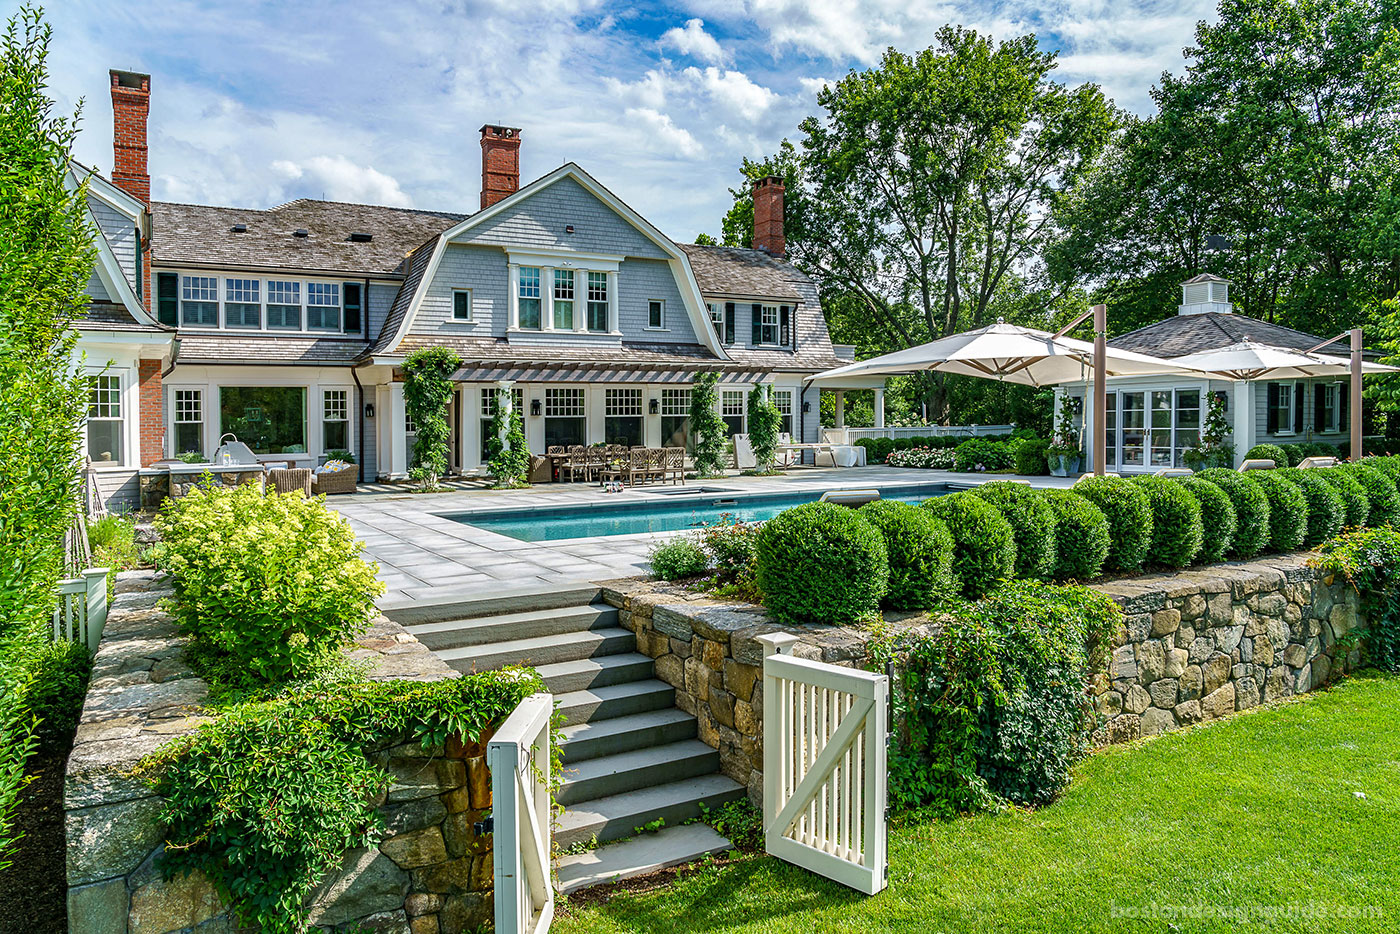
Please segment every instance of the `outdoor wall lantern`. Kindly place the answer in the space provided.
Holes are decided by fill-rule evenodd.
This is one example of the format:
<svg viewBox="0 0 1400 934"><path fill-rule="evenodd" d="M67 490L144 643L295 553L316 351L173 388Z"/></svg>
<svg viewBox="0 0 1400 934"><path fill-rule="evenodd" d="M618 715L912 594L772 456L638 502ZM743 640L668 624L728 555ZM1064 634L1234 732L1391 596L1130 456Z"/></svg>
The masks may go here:
<svg viewBox="0 0 1400 934"><path fill-rule="evenodd" d="M536 417L542 415L541 400L537 399L532 399L530 405L530 412L531 416Z"/></svg>
<svg viewBox="0 0 1400 934"><path fill-rule="evenodd" d="M375 409L373 403L366 403L364 407L364 413L366 418L371 419L375 418Z"/></svg>
<svg viewBox="0 0 1400 934"><path fill-rule="evenodd" d="M811 411L811 405L810 401L804 401L802 404L802 412L805 414L809 414Z"/></svg>
<svg viewBox="0 0 1400 934"><path fill-rule="evenodd" d="M649 412L653 415L659 414L659 400L655 398L649 399Z"/></svg>

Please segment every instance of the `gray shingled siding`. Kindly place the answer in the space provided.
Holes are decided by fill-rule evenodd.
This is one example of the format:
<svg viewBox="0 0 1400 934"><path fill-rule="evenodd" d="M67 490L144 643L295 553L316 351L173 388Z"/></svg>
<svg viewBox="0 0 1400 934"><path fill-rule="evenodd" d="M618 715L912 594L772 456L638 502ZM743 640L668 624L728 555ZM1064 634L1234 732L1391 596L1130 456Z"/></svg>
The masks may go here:
<svg viewBox="0 0 1400 934"><path fill-rule="evenodd" d="M820 388L812 386L802 391L798 409L794 414L794 434L801 425L802 443L820 443ZM801 410L802 404L809 404L812 410L804 415Z"/></svg>
<svg viewBox="0 0 1400 934"><path fill-rule="evenodd" d="M119 512L129 512L138 509L140 505L139 475L136 469L111 471L95 471L98 489L108 509Z"/></svg>
<svg viewBox="0 0 1400 934"><path fill-rule="evenodd" d="M1343 430L1337 433L1318 433L1313 426L1315 411L1315 393L1319 385L1340 380L1322 379L1309 381L1297 381L1304 394L1303 430L1292 434L1267 433L1268 379L1255 382L1255 444L1265 443L1284 444L1310 442L1320 442L1334 445L1350 443L1349 423L1343 423Z"/></svg>
<svg viewBox="0 0 1400 934"><path fill-rule="evenodd" d="M103 301L111 301L111 298L105 288L94 267L94 269L85 288L85 294L91 298Z"/></svg>
<svg viewBox="0 0 1400 934"><path fill-rule="evenodd" d="M505 336L509 318L507 293L509 278L505 254L500 249L451 243L446 247L432 282L419 288L425 289L410 333L425 334L438 333L472 337ZM453 320L453 291L462 287L472 291L472 324Z"/></svg>
<svg viewBox="0 0 1400 934"><path fill-rule="evenodd" d="M564 178L527 198L519 204L471 228L458 240L487 244L566 248L636 257L664 258L666 254L654 243L571 178ZM574 233L568 234L564 228L574 225Z"/></svg>
<svg viewBox="0 0 1400 934"><path fill-rule="evenodd" d="M370 284L368 291L366 312L368 329L367 333L369 340L373 341L377 339L397 293L399 287L395 285L384 285Z"/></svg>
<svg viewBox="0 0 1400 934"><path fill-rule="evenodd" d="M135 283L135 267L137 246L135 225L132 220L104 203L90 196L89 206L97 222L109 244L128 282Z"/></svg>
<svg viewBox="0 0 1400 934"><path fill-rule="evenodd" d="M365 482L371 482L377 477L377 440L376 427L379 420L377 413L375 418L363 418L364 405L375 399L375 390L373 386L366 385L357 395L359 409L351 416L358 430L362 432L356 453L362 468L360 476Z"/></svg>
<svg viewBox="0 0 1400 934"><path fill-rule="evenodd" d="M686 310L670 266L667 262L654 260L626 260L620 266L618 274L619 325L625 340L644 340L654 342L698 343L689 315ZM665 301L664 318L665 330L648 330L649 301L659 299Z"/></svg>

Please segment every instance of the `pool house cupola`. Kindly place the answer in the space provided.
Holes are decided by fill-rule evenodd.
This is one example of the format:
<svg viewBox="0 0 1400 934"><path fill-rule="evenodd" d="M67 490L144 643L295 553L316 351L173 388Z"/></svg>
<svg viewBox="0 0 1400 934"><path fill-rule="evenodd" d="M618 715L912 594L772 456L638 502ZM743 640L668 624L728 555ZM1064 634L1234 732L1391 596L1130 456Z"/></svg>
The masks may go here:
<svg viewBox="0 0 1400 934"><path fill-rule="evenodd" d="M1203 273L1193 277L1182 284L1182 302L1178 309L1178 315L1190 315L1210 313L1228 314L1232 313L1232 306L1229 300L1229 281L1209 273Z"/></svg>

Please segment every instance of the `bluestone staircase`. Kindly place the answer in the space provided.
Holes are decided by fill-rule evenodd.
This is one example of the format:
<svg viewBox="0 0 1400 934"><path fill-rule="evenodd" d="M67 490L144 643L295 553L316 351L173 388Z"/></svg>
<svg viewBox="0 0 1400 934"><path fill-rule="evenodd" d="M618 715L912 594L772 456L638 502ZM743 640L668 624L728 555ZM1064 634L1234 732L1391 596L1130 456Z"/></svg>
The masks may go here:
<svg viewBox="0 0 1400 934"><path fill-rule="evenodd" d="M632 837L623 842L571 854L556 860L557 884L562 892L683 863L730 847L728 841L705 825L679 825L700 814L702 803L712 808L745 795L744 787L719 773L719 752L697 739L697 720L674 706L674 688L655 678L653 660L637 652L634 634L620 626L616 609L602 602L595 586L560 586L544 590L518 591L442 604L393 607L385 611L454 668L465 673L516 664L536 667L564 715L562 754L565 778L556 798L565 811L556 824L554 841L560 850ZM636 829L663 819L664 830L634 836Z"/></svg>

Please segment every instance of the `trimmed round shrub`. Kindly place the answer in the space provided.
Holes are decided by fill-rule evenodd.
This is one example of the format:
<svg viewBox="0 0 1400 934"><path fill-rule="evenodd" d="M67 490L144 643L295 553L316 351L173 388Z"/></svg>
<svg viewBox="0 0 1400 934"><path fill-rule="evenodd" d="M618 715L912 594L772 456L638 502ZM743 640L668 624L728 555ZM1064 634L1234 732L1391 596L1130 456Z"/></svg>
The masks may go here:
<svg viewBox="0 0 1400 934"><path fill-rule="evenodd" d="M1345 471L1358 482L1366 493L1370 506L1370 512L1367 522L1372 527L1392 526L1400 516L1400 495L1393 480L1382 471L1372 467L1365 461L1361 463L1341 465L1338 469Z"/></svg>
<svg viewBox="0 0 1400 934"><path fill-rule="evenodd" d="M1397 489L1400 489L1400 455L1365 457L1361 463L1366 466L1378 470L1397 483Z"/></svg>
<svg viewBox="0 0 1400 934"><path fill-rule="evenodd" d="M1017 554L1016 565L1016 577L1048 580L1053 572L1056 560L1055 512L1044 500L1040 493L1023 483L1008 481L994 481L977 487L969 492L995 505L1011 525L1015 536Z"/></svg>
<svg viewBox="0 0 1400 934"><path fill-rule="evenodd" d="M1279 552L1294 551L1302 547L1307 537L1308 527L1308 503L1301 490L1279 471L1252 471L1246 476L1263 490L1269 500L1270 518L1269 550Z"/></svg>
<svg viewBox="0 0 1400 934"><path fill-rule="evenodd" d="M1270 543L1270 504L1268 494L1251 478L1255 472L1243 474L1229 468L1214 468L1202 472L1193 478L1206 481L1216 486L1230 499L1236 519L1236 529L1228 554L1233 557L1247 559L1265 550Z"/></svg>
<svg viewBox="0 0 1400 934"><path fill-rule="evenodd" d="M649 561L654 575L661 580L674 581L703 574L708 570L709 561L706 553L699 543L688 537L681 537L660 544L653 548L649 555Z"/></svg>
<svg viewBox="0 0 1400 934"><path fill-rule="evenodd" d="M1090 501L1102 511L1109 525L1111 544L1104 566L1107 571L1130 572L1138 570L1145 560L1153 532L1153 512L1145 492L1126 479L1106 477L1092 477L1080 480L1072 488L1075 493Z"/></svg>
<svg viewBox="0 0 1400 934"><path fill-rule="evenodd" d="M756 543L757 583L764 596L764 604L779 623L852 623L876 613L887 589L889 571L888 554L883 535L854 510L829 503L814 502L788 509L763 524Z"/></svg>
<svg viewBox="0 0 1400 934"><path fill-rule="evenodd" d="M1152 536L1147 555L1148 563L1170 567L1184 567L1190 564L1202 548L1203 531L1200 504L1190 490L1183 485L1164 477L1141 476L1131 479L1133 483L1146 494L1152 510Z"/></svg>
<svg viewBox="0 0 1400 934"><path fill-rule="evenodd" d="M1319 471L1291 468L1279 472L1290 482L1294 483L1304 495L1307 505L1307 528L1305 544L1310 548L1336 536L1341 530L1345 517L1345 504L1342 498L1324 478L1318 475Z"/></svg>
<svg viewBox="0 0 1400 934"><path fill-rule="evenodd" d="M1085 581L1099 576L1111 546L1109 524L1102 511L1087 499L1069 490L1048 489L1041 491L1046 501L1055 512L1056 563L1052 576L1057 581Z"/></svg>
<svg viewBox="0 0 1400 934"><path fill-rule="evenodd" d="M944 522L953 539L953 572L960 582L962 593L970 599L978 599L1002 581L1013 577L1016 563L1016 546L1013 527L997 508L987 501L968 492L958 492L926 500L921 504Z"/></svg>
<svg viewBox="0 0 1400 934"><path fill-rule="evenodd" d="M929 511L912 504L893 500L869 502L857 512L882 534L887 548L889 569L888 590L881 602L883 607L896 610L914 610L927 609L956 594L959 586L952 572L953 539L945 524Z"/></svg>
<svg viewBox="0 0 1400 934"><path fill-rule="evenodd" d="M1351 528L1366 527L1371 510L1371 504L1364 488L1356 478L1340 467L1331 468L1316 468L1315 472L1328 482L1341 497L1344 505L1344 527Z"/></svg>
<svg viewBox="0 0 1400 934"><path fill-rule="evenodd" d="M1246 452L1245 459L1269 459L1273 461L1276 468L1283 468L1291 466L1286 451L1282 446L1274 444L1257 444Z"/></svg>
<svg viewBox="0 0 1400 934"><path fill-rule="evenodd" d="M1302 461L1306 457L1311 455L1311 445L1292 443L1279 445L1284 452L1287 459L1286 467L1297 467ZM1328 456L1332 453L1330 449L1325 452ZM1277 466L1284 466L1282 463Z"/></svg>
<svg viewBox="0 0 1400 934"><path fill-rule="evenodd" d="M1187 489L1196 499L1200 508L1202 531L1202 545L1196 559L1202 563L1216 563L1222 561L1232 546L1237 530L1237 518L1235 509L1229 496L1217 486L1207 480L1196 477L1185 477L1175 480Z"/></svg>
<svg viewBox="0 0 1400 934"><path fill-rule="evenodd" d="M1016 474L1032 476L1048 474L1047 452L1049 443L1046 439L1026 439L1016 450L1014 458Z"/></svg>

